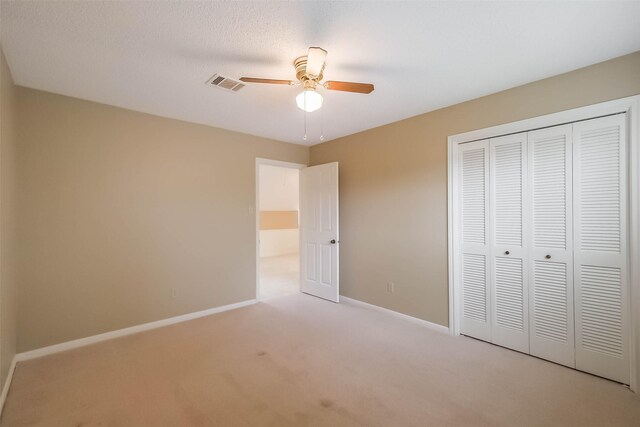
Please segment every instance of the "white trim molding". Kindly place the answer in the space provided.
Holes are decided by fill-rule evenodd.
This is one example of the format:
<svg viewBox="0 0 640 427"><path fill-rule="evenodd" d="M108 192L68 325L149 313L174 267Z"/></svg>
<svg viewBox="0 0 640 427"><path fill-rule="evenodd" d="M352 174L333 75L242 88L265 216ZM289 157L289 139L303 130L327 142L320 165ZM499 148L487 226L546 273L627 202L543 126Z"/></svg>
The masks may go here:
<svg viewBox="0 0 640 427"><path fill-rule="evenodd" d="M0 415L1 417L5 402L10 388L13 376L17 363L16 356L14 356L8 372L7 377L3 386L1 395L0 396Z"/></svg>
<svg viewBox="0 0 640 427"><path fill-rule="evenodd" d="M340 302L346 302L350 305L358 306L381 312L393 315L393 316L404 319L428 328L439 333L449 334L449 329L448 327L437 324L392 310L358 300L340 295Z"/></svg>
<svg viewBox="0 0 640 427"><path fill-rule="evenodd" d="M580 121L620 113L627 113L628 120L629 152L628 168L629 172L629 218L629 282L630 296L629 300L630 326L630 389L638 393L640 385L640 170L640 95L629 97L605 102L487 128L450 136L448 138L448 269L449 295L449 330L452 335L460 335L460 295L458 271L455 255L458 249L458 229L452 225L456 224L458 207L454 192L458 185L456 169L459 145L464 143Z"/></svg>
<svg viewBox="0 0 640 427"><path fill-rule="evenodd" d="M74 340L41 348L17 354L14 360L18 362L24 361L92 344L112 339L166 326L191 320L255 304L258 300L253 299L213 308L195 312L147 323Z"/></svg>

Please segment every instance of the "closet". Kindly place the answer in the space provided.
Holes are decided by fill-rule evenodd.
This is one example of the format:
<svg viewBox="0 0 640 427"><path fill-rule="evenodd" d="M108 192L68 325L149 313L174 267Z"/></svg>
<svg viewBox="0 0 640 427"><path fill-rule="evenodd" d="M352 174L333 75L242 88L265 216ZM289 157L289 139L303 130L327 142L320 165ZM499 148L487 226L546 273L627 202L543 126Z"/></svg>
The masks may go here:
<svg viewBox="0 0 640 427"><path fill-rule="evenodd" d="M627 241L627 193L626 114L622 113L542 129L460 144L457 162L457 265L460 282L460 330L463 334L624 383L629 383Z"/></svg>

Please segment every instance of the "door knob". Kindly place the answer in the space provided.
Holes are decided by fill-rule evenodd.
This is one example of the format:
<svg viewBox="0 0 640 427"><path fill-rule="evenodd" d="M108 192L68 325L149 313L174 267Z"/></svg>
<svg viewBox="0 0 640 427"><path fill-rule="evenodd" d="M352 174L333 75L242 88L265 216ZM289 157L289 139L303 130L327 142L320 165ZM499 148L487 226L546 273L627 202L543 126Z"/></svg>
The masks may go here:
<svg viewBox="0 0 640 427"><path fill-rule="evenodd" d="M336 244L336 240L334 239L333 239L329 242L332 244Z"/></svg>
<svg viewBox="0 0 640 427"><path fill-rule="evenodd" d="M504 251L506 252L503 254L508 255L510 254L510 251L506 250L508 251Z"/></svg>
<svg viewBox="0 0 640 427"><path fill-rule="evenodd" d="M551 259L551 254L550 256L549 254L544 257L547 259Z"/></svg>

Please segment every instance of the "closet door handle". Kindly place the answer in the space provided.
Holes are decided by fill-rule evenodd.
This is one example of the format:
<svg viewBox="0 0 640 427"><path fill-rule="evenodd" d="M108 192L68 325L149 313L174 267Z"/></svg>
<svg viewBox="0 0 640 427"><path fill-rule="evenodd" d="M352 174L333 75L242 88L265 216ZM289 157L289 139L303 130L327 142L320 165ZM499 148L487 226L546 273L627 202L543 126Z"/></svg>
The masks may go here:
<svg viewBox="0 0 640 427"><path fill-rule="evenodd" d="M547 254L545 257L545 259L551 259L551 255Z"/></svg>
<svg viewBox="0 0 640 427"><path fill-rule="evenodd" d="M510 250L509 252L508 250L504 252L505 255L509 255L510 254Z"/></svg>

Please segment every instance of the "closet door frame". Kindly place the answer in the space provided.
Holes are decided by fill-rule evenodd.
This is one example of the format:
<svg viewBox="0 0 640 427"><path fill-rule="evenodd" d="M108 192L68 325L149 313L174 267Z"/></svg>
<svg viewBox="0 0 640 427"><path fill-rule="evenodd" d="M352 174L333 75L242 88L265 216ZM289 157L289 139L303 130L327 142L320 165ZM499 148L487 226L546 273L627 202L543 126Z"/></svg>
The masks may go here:
<svg viewBox="0 0 640 427"><path fill-rule="evenodd" d="M468 142L523 132L620 113L627 113L628 197L627 219L628 223L628 272L630 296L628 304L629 323L630 387L633 392L640 392L640 129L640 95L637 95L519 121L449 136L448 141L448 262L449 296L449 327L450 335L460 335L461 294L460 283L460 256L458 224L458 173L459 145Z"/></svg>

